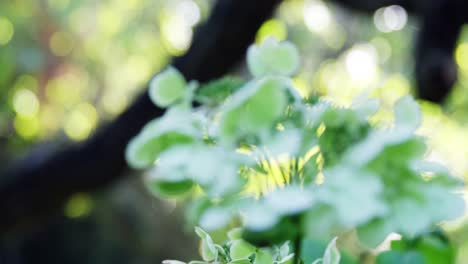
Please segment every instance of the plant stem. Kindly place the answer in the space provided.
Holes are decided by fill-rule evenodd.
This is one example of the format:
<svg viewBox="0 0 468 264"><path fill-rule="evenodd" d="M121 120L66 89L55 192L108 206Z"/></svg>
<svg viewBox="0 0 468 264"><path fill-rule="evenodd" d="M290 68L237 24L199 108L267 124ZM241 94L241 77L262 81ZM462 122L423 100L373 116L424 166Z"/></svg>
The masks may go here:
<svg viewBox="0 0 468 264"><path fill-rule="evenodd" d="M301 264L301 258L300 260L301 250L301 236L297 235L294 241L294 262L292 263L297 264Z"/></svg>

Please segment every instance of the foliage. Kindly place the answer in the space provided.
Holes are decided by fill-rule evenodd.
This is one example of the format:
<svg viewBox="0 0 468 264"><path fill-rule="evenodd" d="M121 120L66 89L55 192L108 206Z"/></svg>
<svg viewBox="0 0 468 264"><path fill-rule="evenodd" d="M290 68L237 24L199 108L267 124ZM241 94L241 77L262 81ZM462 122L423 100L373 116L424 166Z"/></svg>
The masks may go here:
<svg viewBox="0 0 468 264"><path fill-rule="evenodd" d="M369 119L379 108L379 102L358 97L350 107L339 106L323 99L315 101L301 99L290 77L299 68L298 52L291 43L268 39L249 48L247 61L254 78L241 86L239 82L219 82L221 87L230 87L233 92L230 97L220 96L213 87L217 83L211 83L211 88L197 88L198 84L194 82L187 83L175 69L169 67L151 82L150 96L158 107L171 106L163 117L150 122L129 144L126 154L129 164L135 168L148 169L147 186L152 192L168 197L177 197L191 193L197 196L188 216L207 231L224 228L240 219L243 227L242 240L228 242L228 247L239 244L241 249L216 246L205 232L196 229L202 240L202 256L205 261L221 260L225 263L251 263L250 254L257 252L254 246L272 248L291 240L298 246L305 237L327 241L348 231L356 230L360 241L368 247L376 247L391 233L401 233L406 239L418 236L442 221L452 220L462 215L465 206L462 197L454 193L461 185L442 165L424 160L426 146L424 138L414 134L422 119L418 104L409 96L401 97L394 106L394 124L390 127L372 126ZM322 263L339 263L326 253ZM234 258L226 252L242 252ZM197 90L204 91L203 97L197 96ZM295 257L295 262L301 262L300 257ZM201 105L193 108L194 101ZM298 255L297 246L293 253Z"/></svg>

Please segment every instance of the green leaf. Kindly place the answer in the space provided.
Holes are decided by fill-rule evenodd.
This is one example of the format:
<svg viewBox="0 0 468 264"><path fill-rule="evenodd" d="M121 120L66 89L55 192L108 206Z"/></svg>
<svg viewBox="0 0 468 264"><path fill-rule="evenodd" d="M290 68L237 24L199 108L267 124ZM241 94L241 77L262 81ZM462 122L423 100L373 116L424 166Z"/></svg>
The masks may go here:
<svg viewBox="0 0 468 264"><path fill-rule="evenodd" d="M307 238L301 240L300 251L300 257L304 262L305 263L311 263L318 259L322 257L325 251L327 244L319 240L311 239Z"/></svg>
<svg viewBox="0 0 468 264"><path fill-rule="evenodd" d="M251 255L255 253L256 249L254 246L243 240L234 240L231 245L230 248L230 256L232 260L248 258Z"/></svg>
<svg viewBox="0 0 468 264"><path fill-rule="evenodd" d="M271 228L279 222L279 216L276 211L260 203L253 203L243 211L243 219L245 227L251 230L256 231L262 231L267 230Z"/></svg>
<svg viewBox="0 0 468 264"><path fill-rule="evenodd" d="M250 46L247 52L247 61L249 69L253 75L257 77L271 74L272 75L280 75L291 76L298 69L300 60L299 53L295 47L295 46L288 42L280 42L272 37L265 40L265 41L258 45L254 45Z"/></svg>
<svg viewBox="0 0 468 264"><path fill-rule="evenodd" d="M426 264L422 255L419 253L415 251L402 252L396 251L388 251L381 254L377 257L376 264Z"/></svg>
<svg viewBox="0 0 468 264"><path fill-rule="evenodd" d="M325 264L339 264L341 256L340 253L337 248L336 245L337 238L335 237L329 244L326 249L325 252L325 253L322 259L322 263Z"/></svg>
<svg viewBox="0 0 468 264"><path fill-rule="evenodd" d="M336 232L341 231L341 224L338 222L340 218L338 216L336 212L332 207L325 204L319 204L306 212L302 218L302 229L305 234L305 237L312 238L329 241L333 236Z"/></svg>
<svg viewBox="0 0 468 264"><path fill-rule="evenodd" d="M298 226L290 217L283 217L277 224L268 229L250 229L246 227L243 233L243 239L256 246L262 247L269 246L281 243L293 239L297 236L299 231Z"/></svg>
<svg viewBox="0 0 468 264"><path fill-rule="evenodd" d="M395 121L395 126L400 127L410 130L411 132L417 129L421 124L422 120L422 116L419 105L417 103L411 96L404 96L397 101L394 107Z"/></svg>
<svg viewBox="0 0 468 264"><path fill-rule="evenodd" d="M300 213L304 211L312 206L314 201L313 195L310 191L305 189L298 186L291 185L285 187L281 189L278 189L267 195L265 199L265 204L280 215L292 215Z"/></svg>
<svg viewBox="0 0 468 264"><path fill-rule="evenodd" d="M267 249L259 249L256 254L255 261L254 259L254 264L270 264L274 263L273 259L273 255L271 251Z"/></svg>
<svg viewBox="0 0 468 264"><path fill-rule="evenodd" d="M246 258L247 259L237 259L229 262L228 264L251 264L251 263L250 259Z"/></svg>
<svg viewBox="0 0 468 264"><path fill-rule="evenodd" d="M327 247L328 247L327 243L321 240L311 239L303 239L301 242L301 250L300 248L301 256L301 260L305 263L322 263L322 258L325 253ZM339 264L358 264L359 262L345 252L342 251Z"/></svg>
<svg viewBox="0 0 468 264"><path fill-rule="evenodd" d="M173 182L167 181L150 181L146 183L147 188L148 188L153 194L165 197L174 197L186 193L191 190L193 186L193 182L190 180L182 180L180 181Z"/></svg>
<svg viewBox="0 0 468 264"><path fill-rule="evenodd" d="M393 225L391 221L388 221L384 218L376 218L363 225L360 225L357 229L357 233L360 241L365 245L370 248L374 248L383 242L390 233L396 229Z"/></svg>
<svg viewBox="0 0 468 264"><path fill-rule="evenodd" d="M186 109L176 108L170 108L163 117L154 120L148 123L137 136L132 139L127 146L125 154L126 159L130 166L137 169L143 169L153 166L159 154L164 151L174 146L194 143L199 137L199 133L196 129L196 124L192 117L190 112Z"/></svg>
<svg viewBox="0 0 468 264"><path fill-rule="evenodd" d="M129 144L126 150L126 158L129 164L134 168L140 169L147 168L153 165L157 158L158 154L165 150L174 145L187 144L192 143L194 140L192 136L180 133L173 131L175 132L170 132L153 135L140 135L132 139Z"/></svg>
<svg viewBox="0 0 468 264"><path fill-rule="evenodd" d="M229 222L230 222L232 217L232 213L230 209L229 208L217 207L212 207L207 209L206 209L204 213L202 215L199 222L200 226L206 230L216 230L221 228L227 226Z"/></svg>
<svg viewBox="0 0 468 264"><path fill-rule="evenodd" d="M370 100L360 101L353 101L353 105L352 106L358 114L360 116L366 117L370 116L374 114L379 110L380 104L379 100L375 99L368 99Z"/></svg>
<svg viewBox="0 0 468 264"><path fill-rule="evenodd" d="M219 104L223 102L230 96L242 87L245 83L245 81L239 78L231 77L223 77L223 78L211 81L207 83L200 86L195 96L195 100L205 105L210 106L214 106Z"/></svg>
<svg viewBox="0 0 468 264"><path fill-rule="evenodd" d="M255 80L248 83L232 96L222 109L222 115L220 125L220 129L223 136L229 139L237 139L252 134L257 135L263 131L271 129L275 125L275 121L281 117L285 112L287 104L287 96L286 91L287 83L282 79L274 77L269 77L259 80Z"/></svg>
<svg viewBox="0 0 468 264"><path fill-rule="evenodd" d="M368 221L374 217L383 215L389 210L380 197L384 187L378 176L373 174L350 167L341 166L324 171L325 182L316 195L318 199L331 206L336 212L339 221L344 228L351 228Z"/></svg>
<svg viewBox="0 0 468 264"><path fill-rule="evenodd" d="M217 257L217 251L215 247L214 246L213 241L210 240L212 239L208 239L206 240L202 240L201 245L201 255L204 261L212 261L216 259Z"/></svg>
<svg viewBox="0 0 468 264"><path fill-rule="evenodd" d="M187 88L187 84L182 74L176 69L171 66L164 71L154 77L151 81L149 85L149 94L150 98L154 104L160 107L167 107L182 99L189 90Z"/></svg>
<svg viewBox="0 0 468 264"><path fill-rule="evenodd" d="M200 237L202 241L201 244L201 253L203 260L208 261L212 261L216 259L218 255L218 252L212 239L210 235L202 229L196 226L195 230L196 234Z"/></svg>
<svg viewBox="0 0 468 264"><path fill-rule="evenodd" d="M231 229L227 234L229 239L231 240L235 240L240 239L242 238L242 234L243 230L242 228L233 228L235 229Z"/></svg>
<svg viewBox="0 0 468 264"><path fill-rule="evenodd" d="M454 247L447 242L441 240L440 238L433 235L427 235L429 236L424 236L419 240L417 245L417 249L424 257L427 264L436 264L455 263L456 253Z"/></svg>
<svg viewBox="0 0 468 264"><path fill-rule="evenodd" d="M393 213L392 217L396 223L398 227L399 231L406 235L413 236L419 234L423 231L430 226L432 219L427 217L427 216L424 212L420 212L420 210L423 206L421 203L414 199L404 198L403 197L398 199L392 200L391 203Z"/></svg>
<svg viewBox="0 0 468 264"><path fill-rule="evenodd" d="M266 142L261 148L256 150L261 153L258 154L260 158L265 149L268 153L269 157L276 158L282 155L286 155L291 157L295 157L301 145L302 134L300 130L291 128L277 133Z"/></svg>
<svg viewBox="0 0 468 264"><path fill-rule="evenodd" d="M187 263L176 260L165 260L161 263L164 264L185 264Z"/></svg>

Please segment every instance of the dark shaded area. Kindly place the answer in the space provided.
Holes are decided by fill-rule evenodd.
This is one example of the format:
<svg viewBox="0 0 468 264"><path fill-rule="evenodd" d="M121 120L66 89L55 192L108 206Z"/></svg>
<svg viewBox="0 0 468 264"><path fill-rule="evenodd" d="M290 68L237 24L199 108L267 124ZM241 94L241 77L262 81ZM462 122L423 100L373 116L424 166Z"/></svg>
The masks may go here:
<svg viewBox="0 0 468 264"><path fill-rule="evenodd" d="M119 263L123 264L132 263L158 263L167 258L188 259L195 258L198 241L188 232L183 231L184 220L179 209L175 210L166 203L156 200L143 189L138 178L131 179L127 178L108 190L95 193L92 197L93 204L90 212L75 218L69 218L61 211L54 212L46 223L32 232L0 243L0 264L16 264L41 263L48 264L55 263L84 264Z"/></svg>
<svg viewBox="0 0 468 264"><path fill-rule="evenodd" d="M423 16L422 27L417 40L416 53L416 73L417 85L419 92L421 98L436 102L440 102L447 97L456 81L457 81L457 66L454 57L454 52L457 40L462 28L463 23L467 21L468 15L468 2L461 0L444 0L442 1L433 1L432 5L427 7Z"/></svg>
<svg viewBox="0 0 468 264"><path fill-rule="evenodd" d="M412 12L418 12L420 9L422 4L427 1L413 0L328 0L340 4L344 6L349 7L358 11L367 12L373 12L378 9L382 7L393 5L398 5L404 7L407 11Z"/></svg>

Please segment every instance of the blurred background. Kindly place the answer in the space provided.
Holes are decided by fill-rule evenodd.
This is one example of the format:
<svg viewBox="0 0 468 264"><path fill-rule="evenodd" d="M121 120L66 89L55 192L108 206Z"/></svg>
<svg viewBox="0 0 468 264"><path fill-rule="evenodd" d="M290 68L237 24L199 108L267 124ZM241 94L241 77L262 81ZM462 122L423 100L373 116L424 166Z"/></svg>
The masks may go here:
<svg viewBox="0 0 468 264"><path fill-rule="evenodd" d="M109 122L127 108L135 96L142 92L151 76L166 66L172 57L183 55L191 44L195 28L208 17L214 1L210 0L74 0L0 0L0 172L15 160L38 148L60 148L85 140L101 125ZM314 0L288 0L281 4L274 17L265 22L257 32L256 42L272 35L281 40L288 39L299 47L302 57L302 68L293 81L303 96L320 95L346 105L356 96L364 93L382 100L383 108L375 117L375 122L391 122L391 105L402 95L414 92L414 40L420 27L418 21L401 6L392 6L381 8L370 14L357 13L326 1ZM195 254L197 246L192 236L184 229L184 221L175 203L159 201L147 194L137 177L132 177L121 181L104 190L93 193L79 193L71 197L63 209L44 227L32 233L7 240L0 245L0 264L22 263L157 263L166 258L186 259ZM448 99L442 106L420 100L425 116L420 134L428 137L431 148L428 158L447 164L458 178L468 175L468 26L460 36L454 56L459 68L459 79ZM459 263L468 263L468 226L465 220L445 225L459 249ZM233 74L244 74L242 66Z"/></svg>

